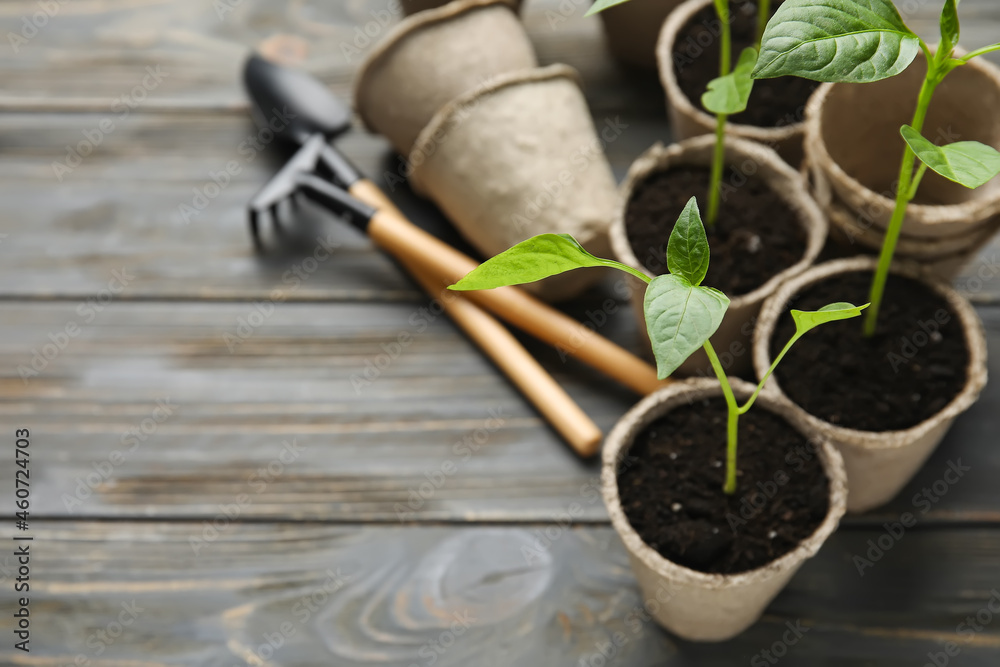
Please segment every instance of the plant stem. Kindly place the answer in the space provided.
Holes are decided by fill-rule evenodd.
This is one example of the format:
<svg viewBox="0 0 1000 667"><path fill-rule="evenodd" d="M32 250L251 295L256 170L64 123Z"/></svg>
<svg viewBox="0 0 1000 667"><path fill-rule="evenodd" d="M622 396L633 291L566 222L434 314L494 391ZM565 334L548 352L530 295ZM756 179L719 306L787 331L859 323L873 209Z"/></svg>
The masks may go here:
<svg viewBox="0 0 1000 667"><path fill-rule="evenodd" d="M724 143L727 114L716 114L716 140L712 166L708 197L707 220L709 228L713 228L717 219L721 193L721 183L725 156ZM716 12L720 23L720 77L726 76L730 73L732 56L730 16L728 0L715 1Z"/></svg>
<svg viewBox="0 0 1000 667"><path fill-rule="evenodd" d="M907 207L916 194L914 171L916 157L909 144L905 145L900 171L895 206L882 247L877 270L870 288L869 299L871 306L865 315L863 331L865 337L871 337L876 329L879 310L895 249L899 238ZM911 126L918 132L922 130L933 94L940 81L934 62L928 58L928 71L921 88ZM921 170L916 181L917 186L925 170Z"/></svg>
<svg viewBox="0 0 1000 667"><path fill-rule="evenodd" d="M770 16L770 0L758 0L758 15L757 30L756 47L759 53L763 35Z"/></svg>
<svg viewBox="0 0 1000 667"><path fill-rule="evenodd" d="M733 495L736 489L737 440L738 436L738 420L741 412L726 374L710 341L706 341L703 346L721 386L728 407L727 430L726 476L723 490L728 495Z"/></svg>
<svg viewBox="0 0 1000 667"><path fill-rule="evenodd" d="M718 216L721 194L721 185L725 156L725 128L728 115L719 113L716 117L715 144L711 172L709 196L707 211L707 223L710 228L714 228Z"/></svg>

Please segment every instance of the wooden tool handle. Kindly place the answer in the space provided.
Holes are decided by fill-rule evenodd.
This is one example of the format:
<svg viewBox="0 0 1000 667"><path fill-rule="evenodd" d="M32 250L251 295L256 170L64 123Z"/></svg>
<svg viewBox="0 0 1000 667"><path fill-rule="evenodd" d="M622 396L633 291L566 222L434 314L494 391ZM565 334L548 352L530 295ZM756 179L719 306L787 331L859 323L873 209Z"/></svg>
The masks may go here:
<svg viewBox="0 0 1000 667"><path fill-rule="evenodd" d="M665 382L657 379L655 369L646 362L589 329L566 315L536 299L517 287L504 287L491 290L463 292L466 297L521 329L601 371L641 394L648 394L664 386ZM372 206L381 209L369 222L368 233L374 243L401 261L420 266L447 284L455 283L478 265L474 260L409 222L394 206L384 207L385 195L372 182L363 180L350 187L351 194Z"/></svg>
<svg viewBox="0 0 1000 667"><path fill-rule="evenodd" d="M562 388L501 323L480 308L457 293L446 290L444 283L404 257L401 262L429 295L437 299L447 314L493 361L548 422L580 456L589 457L597 453L604 434Z"/></svg>

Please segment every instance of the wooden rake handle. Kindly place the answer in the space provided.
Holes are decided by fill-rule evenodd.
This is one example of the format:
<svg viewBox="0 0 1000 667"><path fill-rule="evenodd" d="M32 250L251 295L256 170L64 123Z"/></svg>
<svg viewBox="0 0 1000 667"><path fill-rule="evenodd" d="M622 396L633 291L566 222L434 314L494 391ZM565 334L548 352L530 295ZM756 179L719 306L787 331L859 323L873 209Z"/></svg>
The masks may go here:
<svg viewBox="0 0 1000 667"><path fill-rule="evenodd" d="M447 283L409 255L393 255L420 284L428 295L438 300L447 314L501 370L547 421L580 456L589 457L597 454L604 434L564 390L501 323L473 303L461 297L459 293L446 290ZM370 206L404 220L404 216L378 187L368 181L360 181L361 187L352 188L351 194Z"/></svg>
<svg viewBox="0 0 1000 667"><path fill-rule="evenodd" d="M454 292L445 289L445 284L422 268L404 258L398 258L429 295L437 299L447 314L492 360L547 421L581 457L590 457L597 453L604 434L564 390L501 323L477 306Z"/></svg>
<svg viewBox="0 0 1000 667"><path fill-rule="evenodd" d="M589 329L570 317L536 299L517 287L504 287L491 290L462 292L465 297L528 333L599 370L640 394L645 395L665 386L666 381L658 381L655 369L646 362ZM474 260L416 226L404 217L379 188L370 181L362 179L350 186L350 193L378 211L369 224L368 233L374 243L410 266L418 266L445 284L455 283L478 265Z"/></svg>

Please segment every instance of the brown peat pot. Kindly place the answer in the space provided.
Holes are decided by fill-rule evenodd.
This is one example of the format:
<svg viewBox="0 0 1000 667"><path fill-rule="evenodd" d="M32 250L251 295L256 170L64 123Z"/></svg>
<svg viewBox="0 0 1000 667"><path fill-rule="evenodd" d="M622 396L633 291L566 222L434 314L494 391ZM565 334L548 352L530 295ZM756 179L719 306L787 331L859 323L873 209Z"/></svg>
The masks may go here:
<svg viewBox="0 0 1000 667"><path fill-rule="evenodd" d="M434 201L470 243L486 256L494 255L534 235L545 233L570 233L595 256L609 255L608 228L618 206L618 190L574 70L562 64L497 77L490 86L482 87L456 99L444 107L423 130L409 156L410 182L416 191ZM571 298L603 276L599 269L586 269L528 284L525 288L550 301Z"/></svg>
<svg viewBox="0 0 1000 667"><path fill-rule="evenodd" d="M815 261L826 239L827 223L800 176L772 150L755 143L726 136L725 148L727 167L717 233L707 228L713 257L705 284L725 291L731 302L723 322L711 341L730 375L750 371L752 365L750 352L755 319L762 303L784 282L806 270ZM611 228L611 245L616 259L652 277L666 271L665 248L674 222L690 196L697 195L703 217L714 148L714 136L704 135L665 147L657 143L633 163L621 187L621 203ZM701 350L679 367L678 374L714 377L706 356ZM646 332L643 310L644 282L629 276L634 311L642 332ZM753 227L744 223L752 218Z"/></svg>
<svg viewBox="0 0 1000 667"><path fill-rule="evenodd" d="M442 7L421 12L400 22L375 48L362 64L355 79L354 96L356 110L367 128L387 137L400 154L407 155L421 131L439 110L452 100L474 89L486 87L495 76L538 66L534 50L511 3L504 0L456 0Z"/></svg>
<svg viewBox="0 0 1000 667"><path fill-rule="evenodd" d="M669 117L674 136L678 140L715 132L716 118L704 110L700 101L709 81L718 76L719 28L712 0L687 0L671 13L661 29L656 51L660 79L665 90ZM790 164L798 166L803 156L802 144L806 103L816 84L792 77L756 81L747 111L730 117L726 129L728 135L761 143L774 149ZM753 45L756 31L756 2L730 2L733 37L733 57L738 57L743 47Z"/></svg>
<svg viewBox="0 0 1000 667"><path fill-rule="evenodd" d="M661 625L682 638L699 641L720 641L733 637L752 625L807 558L812 557L836 528L845 511L846 477L841 456L828 442L809 438L790 405L765 392L741 420L738 492L728 497L722 492L723 468L684 460L688 457L726 456L725 414L718 381L703 379L677 382L644 398L619 421L609 435L603 451L602 492L613 526L623 541L648 610ZM661 544L655 549L639 533L658 534L667 522L662 517L670 517L670 534L688 535L690 544ZM690 437L676 422L697 424L706 420L722 423ZM741 427L749 417L766 426L767 434L755 439ZM741 402L753 392L753 385L733 379L733 390ZM662 478L646 495L623 484ZM675 561L692 559L717 565L705 572ZM704 482L701 489L680 471L688 472L715 471L698 477ZM666 496L680 486L682 476L691 494L674 498ZM714 511L693 507L708 498ZM668 560L661 551L682 555ZM770 437L772 432L780 433L780 444ZM733 566L733 559L744 559L741 566ZM638 519L645 516L654 517L649 523ZM671 470L677 470L678 479L671 478ZM662 420L673 420L673 429Z"/></svg>
<svg viewBox="0 0 1000 667"><path fill-rule="evenodd" d="M791 411L811 435L832 442L843 455L850 487L847 509L857 513L882 505L900 491L934 450L957 416L967 410L977 399L987 380L986 342L982 324L972 306L944 282L915 265L897 262L892 270L880 313L878 330L870 340L862 337L860 320L837 321L808 334L792 348L766 386L792 404ZM789 338L794 328L787 314L790 307L810 310L834 301L867 302L867 288L878 262L872 257L858 257L822 263L784 284L762 307L754 338L753 359L758 378L769 368L775 353Z"/></svg>
<svg viewBox="0 0 1000 667"><path fill-rule="evenodd" d="M608 47L614 57L624 64L653 70L657 68L656 46L660 31L669 14L680 4L683 0L632 0L600 12Z"/></svg>
<svg viewBox="0 0 1000 667"><path fill-rule="evenodd" d="M926 59L921 53L901 75L871 84L822 84L807 106L805 153L811 179L821 206L830 213L834 226L849 233L841 233L841 240L861 242L859 249L879 249L892 214L900 163L905 145L898 128L911 122L918 93L926 71ZM908 207L900 236L902 245L899 256L928 264L942 262L953 267L956 256L970 258L1000 229L1000 178L972 191L928 171L913 202ZM936 91L922 133L936 143L975 140L1000 148L1000 117L995 111L1000 105L1000 69L981 58L953 70ZM948 271L937 271L947 277Z"/></svg>

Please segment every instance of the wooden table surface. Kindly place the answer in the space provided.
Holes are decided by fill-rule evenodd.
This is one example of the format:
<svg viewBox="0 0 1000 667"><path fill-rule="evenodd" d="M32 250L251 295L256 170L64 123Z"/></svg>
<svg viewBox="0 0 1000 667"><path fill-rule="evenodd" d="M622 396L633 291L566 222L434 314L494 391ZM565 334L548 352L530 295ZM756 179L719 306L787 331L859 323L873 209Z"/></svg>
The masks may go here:
<svg viewBox="0 0 1000 667"><path fill-rule="evenodd" d="M3 426L2 506L12 507L14 428L31 430L31 653L13 649L14 549L0 549L0 663L20 665L585 665L764 665L780 657L783 665L923 665L953 640L961 651L948 661L968 667L1000 664L1000 622L987 607L1000 588L1000 382L993 382L905 491L887 507L848 520L748 632L727 643L702 645L678 640L635 613L643 602L596 490L598 467L575 457L501 376L447 320L419 316L427 301L401 271L358 234L317 211L306 212L302 244L265 257L255 256L247 235L243 205L282 162L277 149L247 150L255 134L238 78L244 55L263 44L291 55L345 97L360 58L372 48L362 31L385 34L378 19L398 20L388 0L266 2L262 0L5 0L0 7L0 149L0 410ZM656 76L619 71L607 55L597 19L583 19L584 0L529 0L523 17L543 63L566 62L581 70L596 123L613 118L627 128L606 150L619 178L642 149L671 136ZM603 428L610 427L637 397L539 344L525 343ZM987 323L993 375L1000 376L1000 245L993 244L957 280ZM338 144L380 184L401 165L384 140L357 129ZM965 0L963 44L978 48L1000 35L1000 5L990 0ZM455 242L438 210L398 184L390 195L418 223ZM905 511L919 521L860 575L856 563ZM182 213L231 160L240 171L188 221ZM939 1L901 2L914 29L932 35ZM956 462L970 469L931 504L915 498ZM600 331L629 347L637 343L625 304ZM566 308L582 318L608 295L598 290ZM304 263L318 237L337 248L324 262ZM98 145L78 163L67 153L84 140ZM793 645L781 645L790 624L801 629ZM574 502L584 510L571 524L564 519ZM413 340L388 357L402 332ZM12 517L0 529L4 540L15 534ZM959 627L979 612L979 631Z"/></svg>

